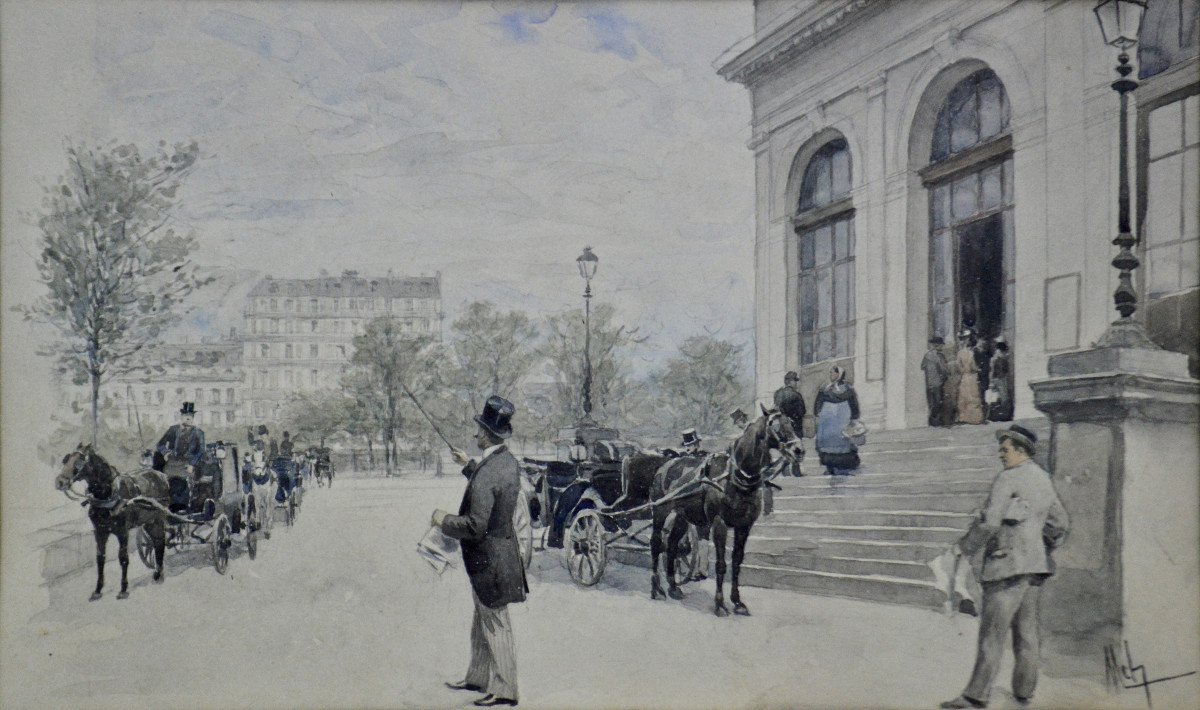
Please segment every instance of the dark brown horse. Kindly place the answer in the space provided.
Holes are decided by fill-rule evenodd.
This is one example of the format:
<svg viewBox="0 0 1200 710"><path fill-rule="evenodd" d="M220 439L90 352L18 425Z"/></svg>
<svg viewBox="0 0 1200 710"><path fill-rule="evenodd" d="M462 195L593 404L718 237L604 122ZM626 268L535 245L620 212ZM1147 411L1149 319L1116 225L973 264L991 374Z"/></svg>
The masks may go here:
<svg viewBox="0 0 1200 710"><path fill-rule="evenodd" d="M121 566L121 589L116 598L128 598L128 534L130 528L143 527L153 542L156 563L154 582L163 581L163 562L166 540L165 518L169 496L168 480L161 472L145 469L132 474L121 474L93 450L92 446L81 443L76 450L64 456L62 468L55 480L55 488L70 495L71 484L83 480L87 485L87 493L84 499L93 526L97 549L96 559L98 572L96 587L90 598L93 602L100 598L104 582L104 569L107 543L110 534L115 534L119 544L118 558ZM139 497L157 502L158 506L128 502Z"/></svg>
<svg viewBox="0 0 1200 710"><path fill-rule="evenodd" d="M712 454L698 461L693 458L674 459L663 464L656 473L650 491L650 500L667 502L655 506L653 511L652 560L652 598L657 600L663 593L659 580L658 561L664 547L663 530L672 511L676 513L665 544L667 555L666 571L669 587L667 595L680 600L684 595L675 582L676 545L686 533L689 522L701 531L710 530L716 556L716 587L714 613L721 617L729 614L724 602L725 551L727 530L733 527L734 539L732 555L731 599L736 614L749 616L749 610L740 597L738 579L749 534L761 511L759 490L767 479L764 471L771 465L770 452L772 448L797 465L804 456L803 447L788 418L777 411L763 409L763 415L747 428L726 453Z"/></svg>

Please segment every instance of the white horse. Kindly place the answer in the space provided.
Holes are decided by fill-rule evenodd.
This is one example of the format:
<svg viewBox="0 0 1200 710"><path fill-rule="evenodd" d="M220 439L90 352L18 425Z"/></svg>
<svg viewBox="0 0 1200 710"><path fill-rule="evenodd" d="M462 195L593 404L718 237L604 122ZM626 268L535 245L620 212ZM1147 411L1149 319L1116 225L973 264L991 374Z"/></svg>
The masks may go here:
<svg viewBox="0 0 1200 710"><path fill-rule="evenodd" d="M259 449L252 453L251 462L251 492L246 496L247 520L252 521L263 533L264 538L269 539L274 519L274 505L275 475L272 469L268 466L265 453Z"/></svg>

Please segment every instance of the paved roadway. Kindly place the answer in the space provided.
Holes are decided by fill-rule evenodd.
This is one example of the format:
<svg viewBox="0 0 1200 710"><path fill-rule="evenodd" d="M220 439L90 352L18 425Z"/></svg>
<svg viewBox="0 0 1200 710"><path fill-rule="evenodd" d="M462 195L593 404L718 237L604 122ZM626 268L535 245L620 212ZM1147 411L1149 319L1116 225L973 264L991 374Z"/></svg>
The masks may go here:
<svg viewBox="0 0 1200 710"><path fill-rule="evenodd" d="M155 586L135 554L130 599L117 601L115 548L109 548L108 588L102 601L88 603L94 571L70 577L50 590L50 606L21 629L5 630L22 651L6 661L5 707L448 708L467 706L475 696L443 689L441 681L460 677L467 661L471 603L465 574L456 566L440 577L413 552L434 507L455 508L463 487L461 477L337 480L333 489L309 489L295 528L280 528L251 561L235 546L227 575L216 574L203 551L168 553L167 582ZM957 693L970 670L976 623L968 617L948 618L928 611L751 588L744 591L754 617L719 619L710 614L712 583L689 589L684 602L649 600L648 571L614 564L597 587L582 590L571 583L555 551L535 553L530 602L513 607L523 708L932 707ZM1047 681L1042 694L1050 706L1095 699L1093 686ZM998 691L994 708L1011 703Z"/></svg>

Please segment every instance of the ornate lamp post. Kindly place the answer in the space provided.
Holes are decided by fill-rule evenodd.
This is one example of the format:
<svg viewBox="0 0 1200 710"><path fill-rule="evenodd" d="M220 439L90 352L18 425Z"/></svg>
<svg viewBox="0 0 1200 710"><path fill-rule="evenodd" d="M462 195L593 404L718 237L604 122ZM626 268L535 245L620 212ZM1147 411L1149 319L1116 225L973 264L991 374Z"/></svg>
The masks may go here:
<svg viewBox="0 0 1200 710"><path fill-rule="evenodd" d="M1137 294L1132 282L1132 271L1141 264L1131 249L1136 243L1131 230L1128 164L1128 94L1138 86L1138 82L1129 77L1133 69L1130 65L1128 51L1136 46L1146 3L1142 0L1103 0L1094 9L1105 43L1120 49L1116 68L1119 78L1110 85L1119 95L1120 106L1119 121L1119 149L1118 234L1112 243L1120 248L1112 263L1119 272L1119 283L1114 295L1115 307L1121 317L1111 325L1097 344L1101 346L1156 348L1137 321L1131 318L1137 307Z"/></svg>
<svg viewBox="0 0 1200 710"><path fill-rule="evenodd" d="M592 404L591 399L591 392L592 376L590 358L590 301L592 297L590 282L596 272L598 264L598 257L592 252L591 247L585 247L581 256L576 259L580 274L584 278L586 286L584 294L585 304L585 329L584 374L581 399L583 415L579 422L580 425L594 425L594 421L591 417Z"/></svg>

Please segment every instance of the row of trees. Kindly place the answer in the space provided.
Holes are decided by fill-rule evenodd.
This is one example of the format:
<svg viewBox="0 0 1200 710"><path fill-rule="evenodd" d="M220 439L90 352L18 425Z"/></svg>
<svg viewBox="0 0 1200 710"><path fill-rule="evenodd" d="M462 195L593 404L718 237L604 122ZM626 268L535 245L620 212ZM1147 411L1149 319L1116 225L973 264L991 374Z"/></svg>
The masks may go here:
<svg viewBox="0 0 1200 710"><path fill-rule="evenodd" d="M47 291L39 300L17 308L25 318L50 325L58 335L42 352L53 357L61 377L90 388L90 439L95 443L103 428L100 415L103 383L153 362L151 352L165 329L181 319L189 294L214 280L191 260L198 240L174 228L180 188L199 160L197 143L163 144L148 153L131 144L67 148L68 171L46 189L41 211L29 219L42 234L37 268ZM447 343L402 335L399 322L385 317L373 320L353 342L353 355L343 380L327 391L296 396L282 424L311 441L341 432L366 442L370 457L380 445L389 471L396 466L399 440L436 449L440 444L425 414L453 441L468 442L473 418L491 393L503 394L519 407L514 427L527 439L548 441L579 418L585 324L582 309L572 309L536 321L527 314L482 301L469 304L452 325ZM634 436L661 435L690 425L711 433L723 429L729 408L750 402L741 346L708 336L690 337L663 369L644 379L633 376L631 352L647 338L618 321L613 307L598 303L591 316L592 399L595 417ZM145 445L131 435L128 448Z"/></svg>
<svg viewBox="0 0 1200 710"><path fill-rule="evenodd" d="M401 336L399 323L387 316L370 321L362 335L355 337L351 364L338 388L295 396L285 418L285 426L312 441L339 431L364 441L371 457L376 445L382 445L384 466L391 472L398 463L398 440L417 447L441 448L435 429L462 446L474 431L473 415L479 413L487 397L496 392L514 401L518 409L513 425L521 439L552 442L559 428L572 425L580 416L580 391L584 330L583 313L576 309L553 315L539 323L519 310L503 310L488 301L472 302L451 326L448 341L443 344L429 338ZM688 338L664 367L647 377L635 378L631 364L632 351L646 339L617 321L613 307L600 303L592 313L593 412L603 422L619 427L626 435L660 437L692 425L705 432L721 432L729 426L728 413L734 406L746 406L751 398L740 345L706 335Z"/></svg>

